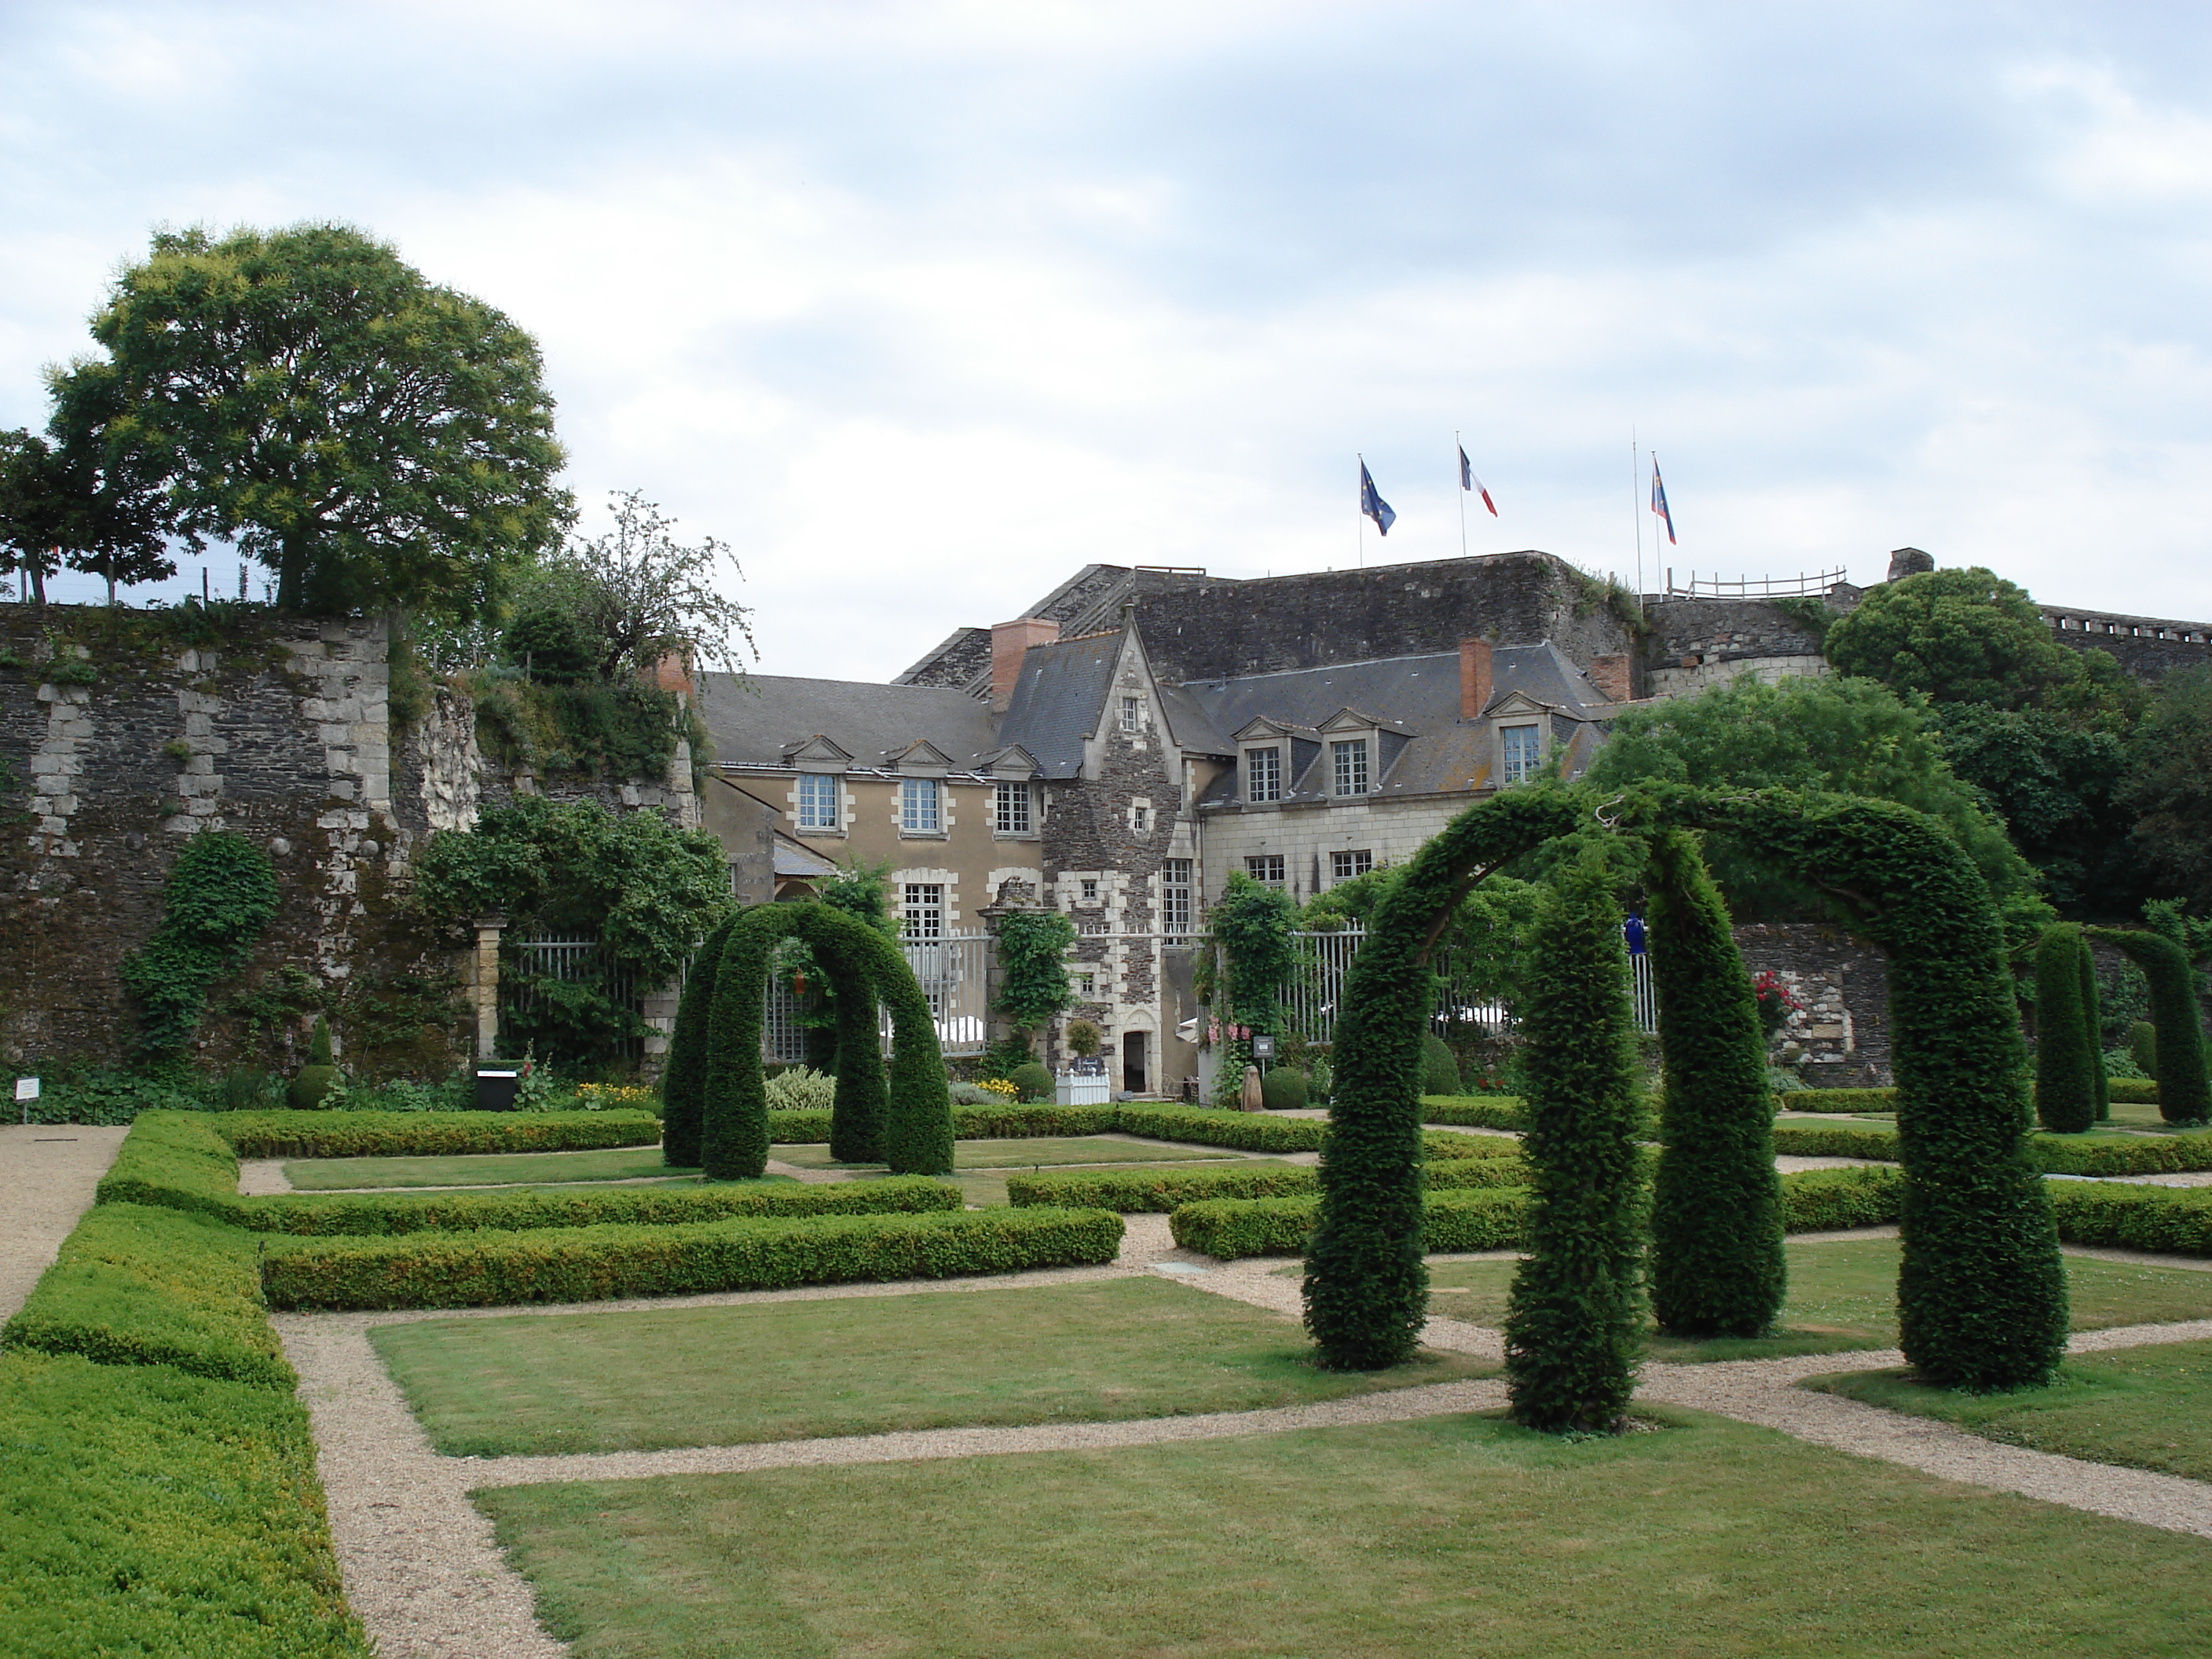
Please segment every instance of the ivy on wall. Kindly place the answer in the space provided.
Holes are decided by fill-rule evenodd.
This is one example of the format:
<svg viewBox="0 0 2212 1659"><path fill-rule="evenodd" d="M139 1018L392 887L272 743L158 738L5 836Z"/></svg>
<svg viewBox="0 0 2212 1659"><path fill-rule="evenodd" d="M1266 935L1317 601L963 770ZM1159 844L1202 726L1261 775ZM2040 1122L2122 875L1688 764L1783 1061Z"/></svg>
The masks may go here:
<svg viewBox="0 0 2212 1659"><path fill-rule="evenodd" d="M1046 1026L1055 1015L1074 1005L1066 964L1066 953L1076 939L1075 929L1069 918L1057 911L1021 909L995 917L1001 990L996 1006L1024 1036Z"/></svg>
<svg viewBox="0 0 2212 1659"><path fill-rule="evenodd" d="M1223 1026L1253 1034L1274 1034L1281 1031L1280 988L1289 977L1295 962L1292 935L1297 911L1290 896L1237 871L1230 872L1222 898L1209 913L1210 938L1224 960L1212 987L1220 1000L1217 1016ZM1252 1058L1249 1037L1237 1035L1223 1042L1216 1076L1214 1104L1231 1108L1241 1103L1243 1074Z"/></svg>
<svg viewBox="0 0 2212 1659"><path fill-rule="evenodd" d="M273 865L265 852L234 832L210 830L194 835L182 847L164 886L161 921L145 945L125 958L119 971L123 986L138 1007L140 1046L151 1055L176 1056L198 1030L210 987L244 962L278 911L279 897Z"/></svg>

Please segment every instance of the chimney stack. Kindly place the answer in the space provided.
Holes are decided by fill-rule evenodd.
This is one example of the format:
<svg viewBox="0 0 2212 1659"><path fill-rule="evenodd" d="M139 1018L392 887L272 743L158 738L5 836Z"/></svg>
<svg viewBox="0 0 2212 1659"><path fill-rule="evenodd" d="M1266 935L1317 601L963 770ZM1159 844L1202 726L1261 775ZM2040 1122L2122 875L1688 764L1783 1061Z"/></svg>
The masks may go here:
<svg viewBox="0 0 2212 1659"><path fill-rule="evenodd" d="M1025 653L1031 646L1052 643L1059 637L1060 625L1056 621L1036 617L1027 617L992 626L992 684L991 708L994 714L1006 713L1019 678Z"/></svg>
<svg viewBox="0 0 2212 1659"><path fill-rule="evenodd" d="M1601 695L1612 703L1621 703L1632 701L1632 680L1629 655L1624 653L1599 655L1594 658L1587 672L1587 677Z"/></svg>
<svg viewBox="0 0 2212 1659"><path fill-rule="evenodd" d="M1493 694L1492 647L1487 640L1467 639L1459 643L1461 711L1462 719L1474 720L1481 717Z"/></svg>

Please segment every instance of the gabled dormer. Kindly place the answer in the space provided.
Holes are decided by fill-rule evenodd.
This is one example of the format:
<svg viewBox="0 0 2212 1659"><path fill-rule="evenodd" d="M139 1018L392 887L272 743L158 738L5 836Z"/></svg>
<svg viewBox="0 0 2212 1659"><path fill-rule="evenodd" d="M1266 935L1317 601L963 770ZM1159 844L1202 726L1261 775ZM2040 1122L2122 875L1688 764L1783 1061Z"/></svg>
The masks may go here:
<svg viewBox="0 0 2212 1659"><path fill-rule="evenodd" d="M1520 690L1507 690L1492 698L1483 713L1488 729L1490 776L1496 787L1509 787L1534 778L1553 757L1554 709Z"/></svg>
<svg viewBox="0 0 2212 1659"><path fill-rule="evenodd" d="M1003 780L1033 780L1042 769L1036 760L1020 744L1013 744L980 757L977 769L993 778Z"/></svg>
<svg viewBox="0 0 2212 1659"><path fill-rule="evenodd" d="M1249 805L1263 805L1285 800L1295 793L1296 782L1319 751L1320 736L1313 728L1262 717L1252 720L1231 736L1239 757L1238 799Z"/></svg>
<svg viewBox="0 0 2212 1659"><path fill-rule="evenodd" d="M1403 722L1381 718L1346 706L1322 723L1318 729L1324 763L1314 784L1315 791L1332 799L1358 799L1379 792L1390 769L1415 734Z"/></svg>
<svg viewBox="0 0 2212 1659"><path fill-rule="evenodd" d="M784 763L805 771L827 772L842 772L851 766L854 756L825 735L817 733L804 740L783 744L781 752Z"/></svg>
<svg viewBox="0 0 2212 1659"><path fill-rule="evenodd" d="M952 770L951 758L927 740L917 740L903 750L886 754L883 763L888 769L912 776L944 778Z"/></svg>

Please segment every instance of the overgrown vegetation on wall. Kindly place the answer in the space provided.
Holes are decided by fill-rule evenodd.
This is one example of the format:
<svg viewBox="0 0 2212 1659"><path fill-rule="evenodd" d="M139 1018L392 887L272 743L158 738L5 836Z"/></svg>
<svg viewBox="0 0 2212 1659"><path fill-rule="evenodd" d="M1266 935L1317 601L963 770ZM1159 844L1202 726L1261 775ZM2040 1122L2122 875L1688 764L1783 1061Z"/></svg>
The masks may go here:
<svg viewBox="0 0 2212 1659"><path fill-rule="evenodd" d="M140 1047L151 1056L172 1059L179 1056L198 1029L211 986L241 963L278 911L279 899L273 866L267 854L242 836L228 831L204 831L185 840L164 886L161 922L151 939L124 961L121 980L138 1009Z"/></svg>

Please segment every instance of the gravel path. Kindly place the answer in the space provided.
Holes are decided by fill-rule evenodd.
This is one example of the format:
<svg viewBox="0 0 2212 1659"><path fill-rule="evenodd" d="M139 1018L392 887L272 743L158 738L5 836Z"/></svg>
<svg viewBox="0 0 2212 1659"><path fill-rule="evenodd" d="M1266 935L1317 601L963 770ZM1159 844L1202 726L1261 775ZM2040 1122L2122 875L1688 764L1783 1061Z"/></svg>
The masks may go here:
<svg viewBox="0 0 2212 1659"><path fill-rule="evenodd" d="M112 1163L126 1128L69 1125L0 1125L0 1322L20 1310L41 1274L53 1263L60 1244L93 1201L97 1184Z"/></svg>

